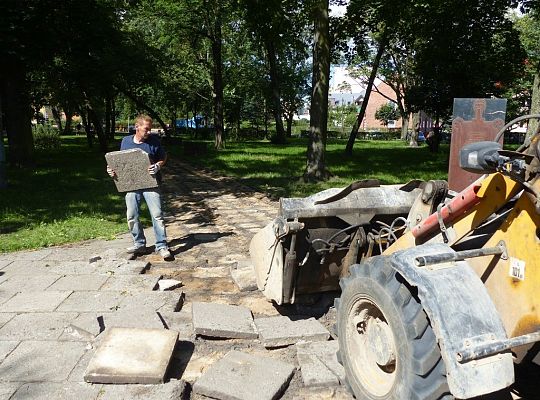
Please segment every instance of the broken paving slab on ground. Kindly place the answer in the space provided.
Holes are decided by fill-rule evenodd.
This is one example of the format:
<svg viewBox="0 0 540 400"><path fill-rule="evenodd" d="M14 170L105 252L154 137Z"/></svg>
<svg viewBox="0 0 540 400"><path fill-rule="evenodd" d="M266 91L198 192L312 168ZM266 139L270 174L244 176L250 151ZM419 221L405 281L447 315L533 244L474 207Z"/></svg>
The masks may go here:
<svg viewBox="0 0 540 400"><path fill-rule="evenodd" d="M252 312L246 307L214 303L193 302L192 307L192 318L195 334L199 335L226 338L253 339L258 337L253 320Z"/></svg>
<svg viewBox="0 0 540 400"><path fill-rule="evenodd" d="M293 365L270 358L253 355L233 350L211 366L196 382L193 388L195 393L223 400L272 400L277 398L285 389L295 370Z"/></svg>
<svg viewBox="0 0 540 400"><path fill-rule="evenodd" d="M330 338L330 334L326 328L318 321L314 318L303 319L300 317L276 316L275 317L261 318L255 319L255 323L260 339L265 347L269 348L292 345L300 341L326 341Z"/></svg>

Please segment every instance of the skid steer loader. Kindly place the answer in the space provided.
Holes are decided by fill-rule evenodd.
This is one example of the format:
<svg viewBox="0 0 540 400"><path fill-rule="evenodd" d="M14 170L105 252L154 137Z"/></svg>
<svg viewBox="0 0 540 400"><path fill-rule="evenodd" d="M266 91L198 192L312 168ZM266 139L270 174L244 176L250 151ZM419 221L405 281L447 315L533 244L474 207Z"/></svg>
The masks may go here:
<svg viewBox="0 0 540 400"><path fill-rule="evenodd" d="M516 151L503 150L498 142L507 127L520 120L540 117L528 115L514 120L502 129L494 142L480 142L467 145L460 152L460 165L464 170L484 174L462 192L452 192L445 181L414 181L404 185L379 185L377 181L359 181L344 189L328 189L305 198L281 198L278 217L255 235L249 247L259 288L267 298L278 304L296 303L304 294L341 289L341 296L336 301L340 361L344 365L349 386L358 399L465 399L499 391L514 382L514 363L529 362L537 355L540 332L540 134Z"/></svg>

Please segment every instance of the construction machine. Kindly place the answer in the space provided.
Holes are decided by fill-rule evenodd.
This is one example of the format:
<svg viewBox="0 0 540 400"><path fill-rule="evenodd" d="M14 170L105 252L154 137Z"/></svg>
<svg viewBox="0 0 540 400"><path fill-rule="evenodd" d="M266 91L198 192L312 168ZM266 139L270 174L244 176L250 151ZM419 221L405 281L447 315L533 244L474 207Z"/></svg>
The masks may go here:
<svg viewBox="0 0 540 400"><path fill-rule="evenodd" d="M480 174L478 179L461 192L450 191L446 181L413 181L403 185L382 185L373 180L356 182L345 188L328 189L305 198L281 198L278 217L255 235L250 245L250 252L259 288L267 298L278 304L293 304L307 294L341 289L341 296L336 299L339 357L345 369L349 386L357 399L466 399L502 390L514 383L514 363L527 363L538 357L540 327L540 134L536 134L516 151L504 150L499 141L508 125L540 115L519 117L502 128L493 142L478 142L465 145L460 152L460 168Z"/></svg>

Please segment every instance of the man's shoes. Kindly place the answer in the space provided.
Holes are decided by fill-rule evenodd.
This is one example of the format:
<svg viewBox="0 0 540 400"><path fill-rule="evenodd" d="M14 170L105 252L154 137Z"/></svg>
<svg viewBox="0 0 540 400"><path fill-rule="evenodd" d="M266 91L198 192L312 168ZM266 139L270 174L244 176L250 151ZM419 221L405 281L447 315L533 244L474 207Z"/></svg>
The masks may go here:
<svg viewBox="0 0 540 400"><path fill-rule="evenodd" d="M131 246L126 249L127 259L131 260L135 259L138 256L146 254L146 247L144 246Z"/></svg>
<svg viewBox="0 0 540 400"><path fill-rule="evenodd" d="M171 259L172 257L172 255L170 251L166 248L162 248L158 250L158 254L165 260Z"/></svg>

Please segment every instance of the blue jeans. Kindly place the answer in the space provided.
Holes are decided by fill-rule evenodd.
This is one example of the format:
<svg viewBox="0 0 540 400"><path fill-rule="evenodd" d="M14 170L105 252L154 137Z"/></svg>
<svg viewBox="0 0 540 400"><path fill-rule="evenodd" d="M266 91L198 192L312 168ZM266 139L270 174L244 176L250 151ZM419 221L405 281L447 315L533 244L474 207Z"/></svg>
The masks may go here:
<svg viewBox="0 0 540 400"><path fill-rule="evenodd" d="M167 248L167 241L165 225L161 207L161 198L159 190L155 189L144 189L135 191L127 192L125 198L127 209L127 218L128 226L133 238L135 247L141 247L146 246L146 240L141 222L139 217L141 202L143 196L151 215L156 242L155 249L158 251L163 248Z"/></svg>

